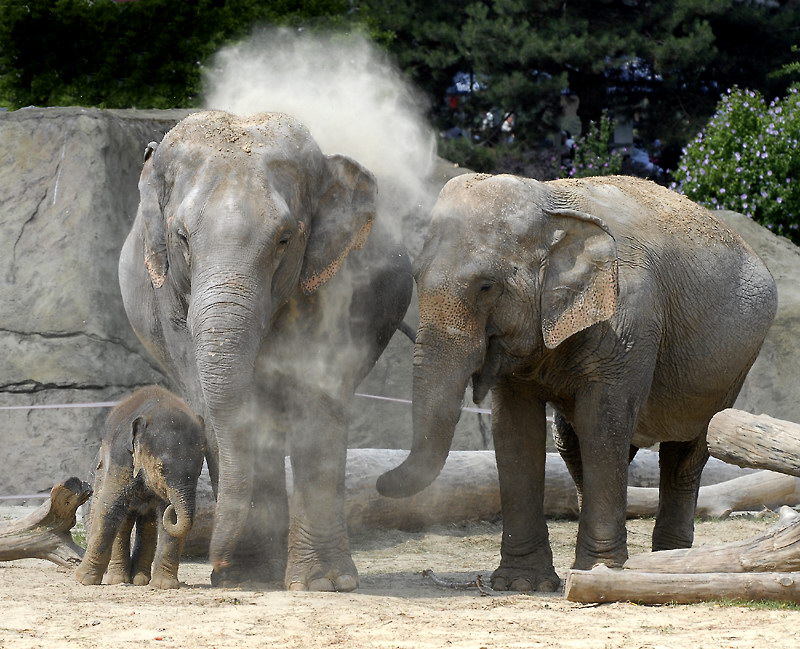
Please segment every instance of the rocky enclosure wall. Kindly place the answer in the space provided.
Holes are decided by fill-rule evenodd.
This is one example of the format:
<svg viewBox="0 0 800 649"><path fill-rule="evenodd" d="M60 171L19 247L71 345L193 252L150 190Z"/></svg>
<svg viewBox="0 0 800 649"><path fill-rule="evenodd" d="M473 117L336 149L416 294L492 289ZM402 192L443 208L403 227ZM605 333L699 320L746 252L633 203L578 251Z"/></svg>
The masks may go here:
<svg viewBox="0 0 800 649"><path fill-rule="evenodd" d="M5 466L0 473L0 496L42 491L70 475L88 478L108 408L27 408L60 404L115 401L143 384L165 381L137 341L128 324L119 295L116 261L139 204L137 184L145 144L160 137L187 113L183 111L105 111L77 108L49 108L0 113L0 275L0 435ZM797 348L800 331L800 297L794 278L800 277L800 250L745 218L728 212L723 215L765 258L779 283L780 301L778 320L736 407L800 422L800 358ZM411 414L408 405L359 397L354 405L350 447L408 448L411 438ZM358 391L371 395L410 399L412 345L399 333ZM480 449L488 446L475 413L464 413L454 440L455 449ZM415 252L424 229L424 216L409 215L404 225L410 251ZM458 171L443 165L432 183L440 185ZM414 304L405 320L416 327L416 308Z"/></svg>

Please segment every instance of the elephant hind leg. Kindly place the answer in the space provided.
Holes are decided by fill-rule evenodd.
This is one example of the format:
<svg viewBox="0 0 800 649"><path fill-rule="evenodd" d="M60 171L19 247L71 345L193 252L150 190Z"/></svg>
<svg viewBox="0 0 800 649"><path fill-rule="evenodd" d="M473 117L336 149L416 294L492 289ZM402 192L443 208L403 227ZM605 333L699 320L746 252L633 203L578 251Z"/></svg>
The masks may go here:
<svg viewBox="0 0 800 649"><path fill-rule="evenodd" d="M687 442L661 442L659 450L660 474L659 497L659 505L652 537L652 550L656 551L691 547L694 534L694 516L701 475L709 455L704 434L694 440Z"/></svg>
<svg viewBox="0 0 800 649"><path fill-rule="evenodd" d="M150 584L152 565L156 550L158 527L158 521L155 509L141 514L136 518L136 533L131 565L132 584L139 586Z"/></svg>

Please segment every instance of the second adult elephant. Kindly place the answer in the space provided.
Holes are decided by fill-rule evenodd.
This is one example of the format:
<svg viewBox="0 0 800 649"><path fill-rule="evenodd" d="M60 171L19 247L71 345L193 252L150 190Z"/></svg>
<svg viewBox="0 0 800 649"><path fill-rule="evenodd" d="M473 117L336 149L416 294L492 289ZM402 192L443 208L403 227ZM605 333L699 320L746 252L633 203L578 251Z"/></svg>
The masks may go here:
<svg viewBox="0 0 800 649"><path fill-rule="evenodd" d="M377 489L386 496L405 496L421 490L437 476L447 456L465 388L471 378L476 402L492 390L492 425L500 483L503 520L501 562L491 581L496 589L553 589L558 586L542 507L546 432L545 402L556 408L556 442L578 486L581 506L575 566L586 569L600 562L619 567L627 558L625 511L627 464L636 449L660 442L660 501L652 542L654 550L689 547L693 539L693 518L701 471L708 457L705 439L708 422L716 412L732 405L766 335L776 309L776 286L766 267L746 243L703 208L658 185L633 178L615 177L541 182L512 176L464 175L451 180L440 193L423 250L414 263L420 309L413 382L413 440L411 453L402 465L380 477Z"/></svg>
<svg viewBox="0 0 800 649"><path fill-rule="evenodd" d="M120 281L125 307L135 332L205 422L214 458L209 469L218 489L214 529L210 547L213 584L282 578L290 589L353 590L359 581L351 558L343 513L347 410L357 384L366 376L400 323L410 300L412 282L408 257L376 216L376 179L349 157L323 155L308 131L296 120L284 114L262 114L248 119L217 111L192 114L171 130L159 145L148 146L140 181L140 206L120 259ZM294 491L288 506L283 459L287 449L293 465Z"/></svg>

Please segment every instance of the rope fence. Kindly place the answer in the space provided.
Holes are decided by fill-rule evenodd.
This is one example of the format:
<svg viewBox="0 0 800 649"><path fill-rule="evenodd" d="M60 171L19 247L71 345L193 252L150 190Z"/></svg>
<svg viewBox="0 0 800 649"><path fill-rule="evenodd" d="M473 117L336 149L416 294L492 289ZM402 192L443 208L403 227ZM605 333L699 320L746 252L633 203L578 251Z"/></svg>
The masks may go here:
<svg viewBox="0 0 800 649"><path fill-rule="evenodd" d="M119 401L106 401L102 402L90 402L54 404L0 406L0 411L53 409L68 408L111 408L119 404ZM8 495L0 495L0 501L13 500L26 500L37 499L44 500L48 498L51 493L47 492L36 494ZM401 404L411 405L412 401L408 399L390 397L360 393L354 393L358 397ZM491 415L491 409L466 406L462 406L462 411L480 414ZM552 417L548 417L548 421L552 421Z"/></svg>
<svg viewBox="0 0 800 649"><path fill-rule="evenodd" d="M28 405L0 406L0 410L25 410L48 409L71 408L109 408L118 405L119 401L108 401L106 402L96 402L53 404ZM359 393L355 393L355 396L377 400L411 405L412 401L408 399L397 398ZM462 410L468 412L491 415L491 410L483 408L469 407L464 406Z"/></svg>

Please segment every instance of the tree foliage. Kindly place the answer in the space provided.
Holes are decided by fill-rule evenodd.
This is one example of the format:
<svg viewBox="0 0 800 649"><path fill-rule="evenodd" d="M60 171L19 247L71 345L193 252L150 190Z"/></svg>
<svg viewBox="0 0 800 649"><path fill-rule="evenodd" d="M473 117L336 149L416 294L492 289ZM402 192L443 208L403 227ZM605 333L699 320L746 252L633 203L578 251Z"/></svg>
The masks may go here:
<svg viewBox="0 0 800 649"><path fill-rule="evenodd" d="M531 144L558 130L559 91L568 88L580 97L580 116L585 128L591 120L598 124L603 109L610 108L616 117L636 117L643 138L660 137L667 145L684 144L708 118L722 90L736 83L773 95L785 89L786 82L766 74L789 61L796 27L800 24L800 3L788 1L765 3L748 0L677 0L670 2L647 0L489 0L485 2L364 0L361 7L394 37L389 46L404 69L432 97L440 126L445 128L460 121L467 127L477 129L483 114L492 107L515 113L517 137ZM456 72L466 72L485 87L462 97L457 111L442 102Z"/></svg>
<svg viewBox="0 0 800 649"><path fill-rule="evenodd" d="M257 24L302 26L306 28L365 29L395 57L401 69L429 96L432 117L442 130L457 126L470 135L469 143L450 143L486 166L503 155L485 151L500 142L503 150L525 152L556 136L561 127L561 92L572 92L580 98L579 115L584 131L608 109L613 119L634 121L642 140L662 139L665 166L674 167L681 147L705 124L723 90L738 84L770 96L784 94L797 68L796 31L800 23L800 2L793 0L513 0L195 0L0 0L0 104L9 107L77 104L110 107L161 108L196 105L200 90L202 64L222 45L245 35ZM514 116L513 138L501 134L500 127L505 116ZM466 80L466 90L453 88L456 73ZM484 148L475 150L476 138Z"/></svg>
<svg viewBox="0 0 800 649"><path fill-rule="evenodd" d="M590 122L588 130L580 137L576 143L570 165L561 167L561 177L586 177L608 175L615 175L621 173L623 165L623 152L612 149L612 142L615 123L605 111L601 116L599 123Z"/></svg>
<svg viewBox="0 0 800 649"><path fill-rule="evenodd" d="M712 209L730 209L746 215L800 245L800 107L800 87L794 85L784 97L767 103L761 94L752 90L730 89L721 99L714 115L707 125L687 146L675 175L679 183L678 188L689 197Z"/></svg>
<svg viewBox="0 0 800 649"><path fill-rule="evenodd" d="M117 107L164 108L195 105L200 89L202 63L223 43L246 34L255 23L290 25L303 24L337 26L347 25L348 0L275 0L268 2L253 0L199 0L188 2L169 0L139 0L123 2L102 0L0 0L0 104L14 108L30 105L90 105L111 108Z"/></svg>

